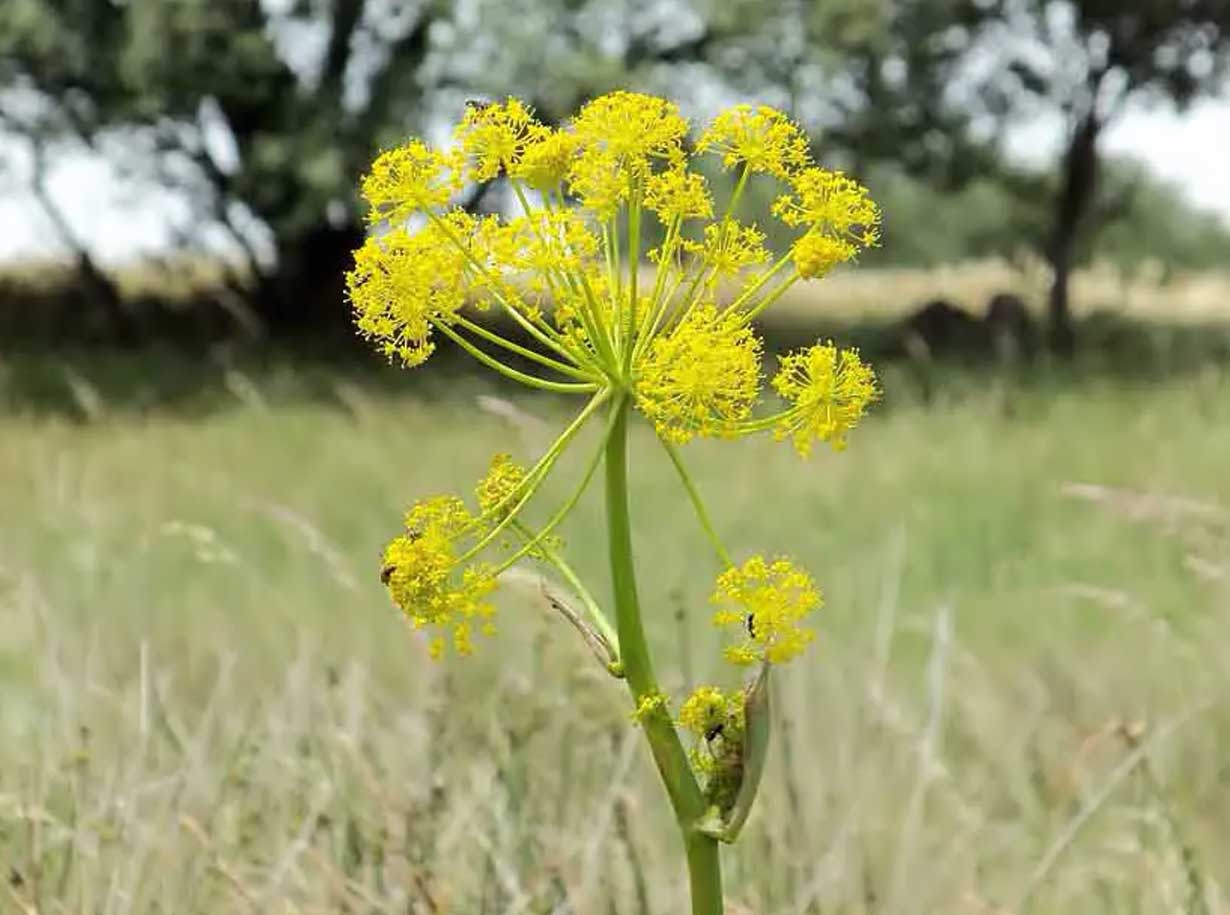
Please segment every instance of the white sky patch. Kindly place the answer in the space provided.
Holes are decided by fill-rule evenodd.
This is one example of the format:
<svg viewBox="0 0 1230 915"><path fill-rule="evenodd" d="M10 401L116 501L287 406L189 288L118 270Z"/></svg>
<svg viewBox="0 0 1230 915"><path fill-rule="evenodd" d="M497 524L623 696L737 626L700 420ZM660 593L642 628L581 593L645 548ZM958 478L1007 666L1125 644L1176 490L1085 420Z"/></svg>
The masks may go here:
<svg viewBox="0 0 1230 915"><path fill-rule="evenodd" d="M1219 214L1230 225L1230 99L1202 100L1181 113L1170 106L1134 107L1108 128L1100 146L1104 154L1130 156L1142 161L1158 176L1176 185L1193 204ZM1047 115L1013 132L1008 144L1011 154L1026 162L1042 165L1055 162L1060 151L1062 125L1058 115Z"/></svg>
<svg viewBox="0 0 1230 915"><path fill-rule="evenodd" d="M1111 152L1135 155L1142 159L1158 174L1179 184L1193 201L1199 205L1218 212L1230 223L1230 100L1210 100L1196 105L1190 112L1181 114L1163 109L1140 112L1111 127L1107 137L1106 149Z"/></svg>

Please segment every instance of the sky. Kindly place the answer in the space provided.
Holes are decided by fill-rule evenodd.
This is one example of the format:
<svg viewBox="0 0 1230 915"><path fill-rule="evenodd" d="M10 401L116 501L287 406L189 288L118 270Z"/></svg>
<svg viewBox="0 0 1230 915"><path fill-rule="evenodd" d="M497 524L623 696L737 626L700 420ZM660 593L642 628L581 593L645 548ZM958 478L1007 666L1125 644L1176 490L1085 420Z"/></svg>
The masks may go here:
<svg viewBox="0 0 1230 915"><path fill-rule="evenodd" d="M1191 202L1220 214L1230 225L1230 99L1202 101L1181 114L1166 108L1129 110L1108 129L1103 148L1106 153L1130 155L1144 161L1155 173L1174 182ZM124 183L104 161L79 155L61 164L52 174L49 188L75 231L101 261L114 264L132 260L140 254L164 249L171 243L171 227L192 218L186 203L172 195ZM26 171L17 146L0 141L0 155L17 167L0 171L0 262L39 260L64 251L32 196L21 187L20 174ZM1009 152L1023 160L1046 164L1054 161L1061 134L1058 120L1041 119L1018 128L1009 138Z"/></svg>

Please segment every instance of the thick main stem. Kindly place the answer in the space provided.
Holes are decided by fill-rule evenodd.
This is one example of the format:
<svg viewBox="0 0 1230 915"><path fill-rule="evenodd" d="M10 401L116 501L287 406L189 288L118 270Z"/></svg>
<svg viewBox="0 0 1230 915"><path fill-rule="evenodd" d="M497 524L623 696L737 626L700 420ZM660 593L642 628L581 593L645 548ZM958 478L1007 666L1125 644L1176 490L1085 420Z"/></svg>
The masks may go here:
<svg viewBox="0 0 1230 915"><path fill-rule="evenodd" d="M620 654L626 679L635 701L659 693L642 624L636 585L628 504L627 467L627 433L628 399L620 396L611 406L614 415L605 452L606 502L610 559ZM705 802L668 713L660 707L645 716L641 723L676 817L684 842L690 881L692 915L723 915L720 863L717 841L696 831L695 825L705 813Z"/></svg>

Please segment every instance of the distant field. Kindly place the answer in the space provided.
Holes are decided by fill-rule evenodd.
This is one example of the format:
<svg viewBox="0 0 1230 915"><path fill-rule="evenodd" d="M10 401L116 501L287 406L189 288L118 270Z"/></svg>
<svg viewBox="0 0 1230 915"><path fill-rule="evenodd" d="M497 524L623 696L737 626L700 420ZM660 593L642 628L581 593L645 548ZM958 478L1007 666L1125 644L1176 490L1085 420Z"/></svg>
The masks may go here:
<svg viewBox="0 0 1230 915"><path fill-rule="evenodd" d="M0 911L28 913L665 913L681 911L680 864L622 688L598 670L568 630L514 593L501 600L502 635L469 662L434 665L389 607L377 579L377 556L407 501L427 492L468 489L496 449L531 457L567 414L559 400L516 399L517 428L476 400L504 394L464 375L401 390L295 371L292 363L218 373L216 391L189 410L114 408L104 372L127 374L132 391L175 386L173 366L124 359L47 370L76 400L75 420L23 407L0 417L0 753ZM811 567L827 593L818 651L777 678L778 729L761 802L740 844L726 853L728 886L740 913L1230 913L1230 472L1230 368L1214 363L1147 384L980 373L946 378L921 400L907 368L888 372L886 402L841 455L804 461L770 441L685 448L733 552L788 551ZM653 641L671 691L721 674L704 600L715 569L664 458L644 428L634 436L634 513ZM565 531L570 554L587 577L604 583L597 500L590 499ZM844 280L824 292L841 301Z"/></svg>
<svg viewBox="0 0 1230 915"><path fill-rule="evenodd" d="M1040 262L1024 260L1019 263L990 259L929 268L850 268L820 281L801 283L783 297L776 313L809 318L819 316L836 320L895 320L938 296L977 314L981 312L992 295L1007 291L1021 296L1040 316L1046 303L1049 270ZM1217 320L1230 321L1230 271L1170 272L1160 264L1145 262L1129 270L1102 263L1075 272L1071 297L1077 317L1109 311L1124 318L1179 322ZM161 267L139 264L119 269L114 277L123 296L166 301L172 308L221 282L221 264L202 258L179 258ZM0 265L0 308L20 307L20 302L5 301L4 289L29 290L54 302L59 291L71 293L71 277L60 263L51 261Z"/></svg>
<svg viewBox="0 0 1230 915"><path fill-rule="evenodd" d="M981 313L990 297L1001 292L1015 292L1040 314L1044 308L1049 287L1048 272L1041 263L1016 265L1003 261L991 260L924 269L860 269L847 271L817 282L800 285L782 300L787 309L818 310L848 318L864 318L875 313L897 317L934 298L944 298L975 313ZM1167 273L1159 264L1143 264L1129 273L1104 263L1075 273L1071 292L1074 311L1080 317L1107 310L1123 317L1174 322L1218 320L1230 321L1230 272Z"/></svg>

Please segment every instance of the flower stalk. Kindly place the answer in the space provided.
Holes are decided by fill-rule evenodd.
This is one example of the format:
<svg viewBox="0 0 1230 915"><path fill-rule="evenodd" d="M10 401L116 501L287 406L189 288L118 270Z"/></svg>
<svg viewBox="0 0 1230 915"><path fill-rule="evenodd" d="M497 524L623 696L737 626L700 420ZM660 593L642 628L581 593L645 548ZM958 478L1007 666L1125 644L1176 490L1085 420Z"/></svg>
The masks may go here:
<svg viewBox="0 0 1230 915"><path fill-rule="evenodd" d="M550 573L533 575L547 603L609 672L628 683L632 718L643 731L681 837L694 915L723 915L719 842L734 842L751 812L769 743L769 671L800 656L815 636L807 622L823 601L809 574L786 557L732 557L679 451L694 438L738 438L766 432L807 456L817 441L840 450L878 392L874 375L855 352L824 341L782 357L768 387L785 403L777 412L759 412L765 380L763 344L754 322L799 280L820 278L878 241L879 210L861 184L812 162L808 138L783 114L765 106L738 105L719 114L688 149L689 124L667 99L618 91L590 102L564 128L547 127L516 99L468 108L451 147L440 149L416 139L379 155L361 185L374 231L357 253L346 283L358 330L386 356L412 368L427 362L442 337L503 377L544 393L588 395L588 401L545 453L528 467L497 453L469 501L455 495L415 501L382 558L380 578L414 630L423 630L431 658L473 653L477 636L494 637L497 587L535 562ZM714 551L713 623L726 637L723 660L758 673L738 689L701 685L674 710L655 673L638 593L629 502L629 426L634 410L652 425ZM612 601L606 609L566 561L560 531L602 466ZM771 208L775 217L800 233L787 252L772 255L759 226L739 220L740 200L756 174L776 180L783 190ZM544 507L544 485L599 412L607 419L579 480L563 499ZM466 185L498 179L510 185L520 212L480 218L450 204ZM689 162L713 154L738 175L719 218L706 179ZM510 318L526 337L510 340L480 317L489 308ZM653 283L640 283L642 257L654 265ZM552 576L580 600L584 613L571 607Z"/></svg>
<svg viewBox="0 0 1230 915"><path fill-rule="evenodd" d="M605 462L608 545L618 634L625 677L634 698L657 695L659 691L643 628L636 580L628 502L627 449L627 400L621 397L610 406L616 418L607 441ZM685 751L667 712L659 708L640 721L683 837L688 868L693 915L723 915L720 861L716 839L700 832L698 827L708 807L691 769Z"/></svg>

